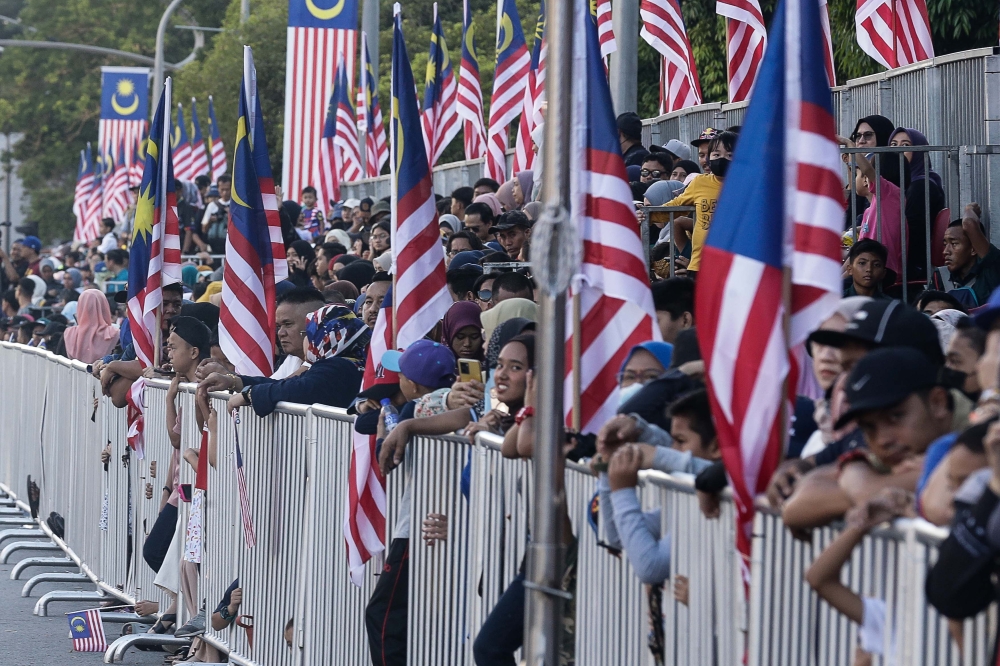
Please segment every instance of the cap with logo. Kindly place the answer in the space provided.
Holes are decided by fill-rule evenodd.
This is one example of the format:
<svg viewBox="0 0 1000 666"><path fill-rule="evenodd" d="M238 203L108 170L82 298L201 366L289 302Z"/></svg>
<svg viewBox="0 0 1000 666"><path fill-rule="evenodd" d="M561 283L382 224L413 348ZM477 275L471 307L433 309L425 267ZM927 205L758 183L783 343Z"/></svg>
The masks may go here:
<svg viewBox="0 0 1000 666"><path fill-rule="evenodd" d="M861 307L847 324L844 331L838 331L821 329L813 332L809 337L808 341L839 348L853 341L873 347L907 347L919 350L935 365L942 365L944 361L937 329L927 316L899 301L883 299L869 302Z"/></svg>
<svg viewBox="0 0 1000 666"><path fill-rule="evenodd" d="M860 359L851 372L845 386L845 398L850 407L836 422L835 428L841 428L865 412L887 408L900 404L912 394L938 386L944 385L940 377L939 368L917 349L902 347L892 347L873 350Z"/></svg>
<svg viewBox="0 0 1000 666"><path fill-rule="evenodd" d="M709 127L702 131L698 139L691 141L691 145L698 147L703 144L708 143L720 133L719 130Z"/></svg>

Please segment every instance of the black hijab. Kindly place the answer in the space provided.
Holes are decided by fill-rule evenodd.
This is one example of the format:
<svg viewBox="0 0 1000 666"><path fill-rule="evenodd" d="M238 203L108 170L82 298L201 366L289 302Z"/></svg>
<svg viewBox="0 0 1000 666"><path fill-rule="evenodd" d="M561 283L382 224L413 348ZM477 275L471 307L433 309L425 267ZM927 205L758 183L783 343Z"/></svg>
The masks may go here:
<svg viewBox="0 0 1000 666"><path fill-rule="evenodd" d="M881 147L888 146L891 137L895 129L894 123L882 115L874 114L862 118L858 121L851 136L857 133L860 125L866 122L876 134L876 146Z"/></svg>

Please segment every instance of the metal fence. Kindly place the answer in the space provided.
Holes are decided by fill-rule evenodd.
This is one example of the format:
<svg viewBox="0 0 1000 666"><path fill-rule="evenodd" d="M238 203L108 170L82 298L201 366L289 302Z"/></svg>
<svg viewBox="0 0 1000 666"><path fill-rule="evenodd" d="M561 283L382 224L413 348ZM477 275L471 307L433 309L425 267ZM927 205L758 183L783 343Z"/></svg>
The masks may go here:
<svg viewBox="0 0 1000 666"><path fill-rule="evenodd" d="M206 638L237 664L291 666L332 662L362 666L370 662L363 615L382 562L373 559L360 589L349 583L343 533L347 478L352 448L351 417L330 407L280 404L275 414L263 419L244 408L237 426L225 412L226 394L211 397L218 416L217 457L202 506L203 543L196 600L179 599L179 622L204 603L210 614L236 576L244 590L243 623L253 625L253 645L245 628L209 629ZM166 602L142 556L173 451L166 433L165 382L151 381L146 391L146 459L128 456L123 411L114 409L81 364L35 349L2 342L0 368L9 380L0 385L0 415L8 435L0 441L0 504L26 509L26 475L41 486L39 529L52 510L66 519L65 539L51 540L66 554L58 562L75 565L96 585L94 593L48 593L46 602L74 601L74 608L115 597L129 604L141 598ZM776 516L762 512L755 523L749 600L745 600L734 543L734 506L724 498L721 519L703 519L690 476L643 472L637 492L645 509L660 508L662 534L670 534L672 578L688 578L688 604L675 600L668 581L661 597L667 664L730 664L791 665L823 666L850 663L858 628L817 599L802 579L809 562L838 532L832 527L814 530L811 543L795 540ZM388 477L389 539L404 486L412 493L408 637L410 665L473 665L472 646L482 624L521 567L529 537L532 476L530 461L504 459L498 437L480 434L474 444L457 437L420 437L409 445L404 466ZM986 665L996 609L963 624L964 654L950 640L947 624L923 599L923 581L944 532L921 521L898 521L894 526L874 531L854 553L841 578L857 592L887 601L887 648L898 649L896 664L925 666ZM590 518L596 482L585 465L566 465L566 503L578 551L574 600L576 663L581 666L653 664L647 645L649 592L636 577L625 554L616 555L600 545L599 531ZM234 466L238 431L258 544L250 550L244 546ZM181 451L201 446L191 386L183 386L177 400L182 412ZM421 539L421 524L429 512L448 516L447 539L429 545ZM184 530L196 506L182 502L178 529ZM5 507L0 522L31 524ZM193 482L194 470L184 461L180 481ZM99 459L106 444L114 452L106 468ZM287 621L294 625L290 647L284 641ZM153 497L146 499L146 483L152 483Z"/></svg>

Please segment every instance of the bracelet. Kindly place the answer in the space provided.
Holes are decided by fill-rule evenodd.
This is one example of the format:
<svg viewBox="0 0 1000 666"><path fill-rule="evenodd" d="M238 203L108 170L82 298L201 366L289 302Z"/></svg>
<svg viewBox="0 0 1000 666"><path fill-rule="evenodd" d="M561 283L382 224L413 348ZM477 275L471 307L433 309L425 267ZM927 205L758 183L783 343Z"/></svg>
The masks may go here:
<svg viewBox="0 0 1000 666"><path fill-rule="evenodd" d="M531 406L525 406L520 409L515 416L515 425L521 425L525 419L529 418L534 416L534 408Z"/></svg>
<svg viewBox="0 0 1000 666"><path fill-rule="evenodd" d="M235 393L236 389L237 382L240 382L238 375L231 373L226 373L224 376L228 377L232 382L229 389L228 389L230 393Z"/></svg>

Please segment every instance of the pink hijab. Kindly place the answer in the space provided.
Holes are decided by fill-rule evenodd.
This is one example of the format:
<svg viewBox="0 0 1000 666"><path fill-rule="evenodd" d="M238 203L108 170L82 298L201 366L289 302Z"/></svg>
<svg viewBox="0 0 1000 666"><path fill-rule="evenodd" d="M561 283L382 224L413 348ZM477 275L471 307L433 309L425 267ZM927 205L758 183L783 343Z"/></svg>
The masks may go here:
<svg viewBox="0 0 1000 666"><path fill-rule="evenodd" d="M514 179L510 179L502 184L496 194L496 196L505 211L517 210L517 205L514 199L513 192Z"/></svg>
<svg viewBox="0 0 1000 666"><path fill-rule="evenodd" d="M64 334L64 340L69 358L79 360L86 363L92 363L111 352L117 343L119 331L112 323L110 308L106 296L98 290L90 289L82 292L79 297L76 313L77 325L67 328Z"/></svg>
<svg viewBox="0 0 1000 666"><path fill-rule="evenodd" d="M501 203L496 194L491 192L482 194L474 198L474 203L483 203L490 207L495 218L499 216L502 212Z"/></svg>

